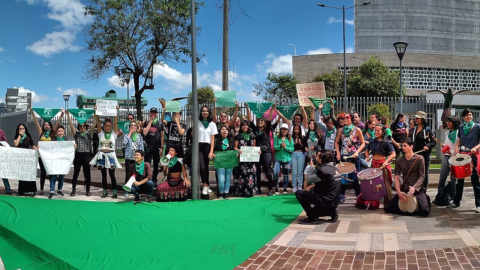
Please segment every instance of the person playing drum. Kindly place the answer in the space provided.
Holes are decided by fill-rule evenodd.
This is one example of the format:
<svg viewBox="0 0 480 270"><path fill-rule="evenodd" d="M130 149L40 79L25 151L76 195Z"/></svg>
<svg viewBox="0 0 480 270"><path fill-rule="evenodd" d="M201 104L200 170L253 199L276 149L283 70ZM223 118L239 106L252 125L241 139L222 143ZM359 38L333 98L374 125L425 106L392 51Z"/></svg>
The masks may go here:
<svg viewBox="0 0 480 270"><path fill-rule="evenodd" d="M381 124L376 124L374 132L375 140L371 141L367 146L366 155L366 161L368 162L370 158L370 155L373 155L371 168L383 168L383 177L385 185L386 191L386 195L384 198L384 206L391 200L392 196L391 188L392 182L392 173L390 163L396 155L393 146L391 142L385 139L385 126Z"/></svg>
<svg viewBox="0 0 480 270"><path fill-rule="evenodd" d="M386 213L390 213L403 215L408 213L401 210L400 205L404 203L407 203L410 198L417 201L418 205L414 207L415 211L411 214L417 214L425 217L429 215L431 208L429 200L427 197L423 184L425 177L425 162L423 156L413 153L414 142L411 138L407 138L402 141L401 148L404 154L404 155L397 159L395 167L395 188L397 193L389 203L384 206L384 210ZM400 174L403 174L403 184L400 183Z"/></svg>

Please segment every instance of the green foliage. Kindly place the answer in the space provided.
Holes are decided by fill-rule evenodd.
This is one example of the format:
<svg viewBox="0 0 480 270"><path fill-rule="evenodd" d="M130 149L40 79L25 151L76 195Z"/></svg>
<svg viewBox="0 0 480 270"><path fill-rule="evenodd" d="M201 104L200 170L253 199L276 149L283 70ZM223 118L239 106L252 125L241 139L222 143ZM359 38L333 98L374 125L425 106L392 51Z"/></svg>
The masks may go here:
<svg viewBox="0 0 480 270"><path fill-rule="evenodd" d="M205 86L207 87L201 87L197 88L197 100L199 105L202 104L212 104L214 101L214 96L213 89L209 86ZM191 92L188 94L187 105L189 106L193 105L192 97L192 93Z"/></svg>
<svg viewBox="0 0 480 270"><path fill-rule="evenodd" d="M387 123L391 122L391 111L389 106L385 104L381 103L379 103L374 105L368 106L367 107L368 116L372 115L373 114L377 115L377 117L385 116L387 119Z"/></svg>
<svg viewBox="0 0 480 270"><path fill-rule="evenodd" d="M318 82L323 81L325 86L326 94L327 97L343 96L343 74L337 69L333 69L331 72L318 75L311 80L310 82Z"/></svg>
<svg viewBox="0 0 480 270"><path fill-rule="evenodd" d="M264 83L257 83L253 84L254 88L253 92L258 95L262 97L265 101L277 103L275 104L279 105L290 105L291 99L297 99L296 84L300 83L296 81L292 74L280 74L280 75L269 73Z"/></svg>

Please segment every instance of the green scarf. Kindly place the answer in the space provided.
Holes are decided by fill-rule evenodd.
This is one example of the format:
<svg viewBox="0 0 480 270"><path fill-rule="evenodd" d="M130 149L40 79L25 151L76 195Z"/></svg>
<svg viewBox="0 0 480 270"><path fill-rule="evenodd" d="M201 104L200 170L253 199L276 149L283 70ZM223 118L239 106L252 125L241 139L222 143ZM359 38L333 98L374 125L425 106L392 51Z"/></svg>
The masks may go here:
<svg viewBox="0 0 480 270"><path fill-rule="evenodd" d="M333 133L335 129L333 127L332 130L327 130L326 137L329 138L330 138Z"/></svg>
<svg viewBox="0 0 480 270"><path fill-rule="evenodd" d="M312 141L314 141L316 137L317 137L315 132L314 131L310 131L309 134L309 139Z"/></svg>
<svg viewBox="0 0 480 270"><path fill-rule="evenodd" d="M456 141L456 137L457 137L458 130L451 130L453 131L449 131L448 135L448 139L453 143Z"/></svg>
<svg viewBox="0 0 480 270"><path fill-rule="evenodd" d="M137 139L138 134L139 133L136 132L132 133L131 138L134 143Z"/></svg>
<svg viewBox="0 0 480 270"><path fill-rule="evenodd" d="M473 125L473 121L469 122L465 122L463 123L463 127L464 135L467 135L470 130L471 129Z"/></svg>
<svg viewBox="0 0 480 270"><path fill-rule="evenodd" d="M350 126L344 126L343 128L343 132L345 136L349 136L354 126L353 125L352 123Z"/></svg>
<svg viewBox="0 0 480 270"><path fill-rule="evenodd" d="M229 145L228 140L226 137L222 142L222 150L227 150Z"/></svg>
<svg viewBox="0 0 480 270"><path fill-rule="evenodd" d="M27 137L26 133L24 133L21 138L20 141L21 144L26 137Z"/></svg>
<svg viewBox="0 0 480 270"><path fill-rule="evenodd" d="M177 156L176 156L172 158L171 158L169 162L169 167L170 167L174 166L177 162Z"/></svg>
<svg viewBox="0 0 480 270"><path fill-rule="evenodd" d="M368 135L369 133L372 139L375 138L375 134L374 136L375 131L369 128L367 129Z"/></svg>
<svg viewBox="0 0 480 270"><path fill-rule="evenodd" d="M84 138L85 138L88 132L89 131L84 131L86 132L80 133L80 136Z"/></svg>
<svg viewBox="0 0 480 270"><path fill-rule="evenodd" d="M135 164L135 169L139 174L143 176L144 172L144 162L142 159L142 162L140 164L136 163Z"/></svg>
<svg viewBox="0 0 480 270"><path fill-rule="evenodd" d="M57 137L57 141L65 141L65 136L61 137Z"/></svg>
<svg viewBox="0 0 480 270"><path fill-rule="evenodd" d="M45 130L43 131L43 135L45 138L49 138L50 134L50 130Z"/></svg>
<svg viewBox="0 0 480 270"><path fill-rule="evenodd" d="M108 133L106 132L104 133L105 137L106 140L110 140L112 133L110 132Z"/></svg>
<svg viewBox="0 0 480 270"><path fill-rule="evenodd" d="M159 119L155 118L152 123L152 125L154 125L159 121L157 120Z"/></svg>
<svg viewBox="0 0 480 270"><path fill-rule="evenodd" d="M202 123L206 129L207 127L208 129L209 123L208 119L203 118L205 119L202 120Z"/></svg>
<svg viewBox="0 0 480 270"><path fill-rule="evenodd" d="M242 137L246 140L250 140L250 134L242 133L241 132Z"/></svg>
<svg viewBox="0 0 480 270"><path fill-rule="evenodd" d="M263 134L263 130L261 131L257 131L257 135L259 136Z"/></svg>

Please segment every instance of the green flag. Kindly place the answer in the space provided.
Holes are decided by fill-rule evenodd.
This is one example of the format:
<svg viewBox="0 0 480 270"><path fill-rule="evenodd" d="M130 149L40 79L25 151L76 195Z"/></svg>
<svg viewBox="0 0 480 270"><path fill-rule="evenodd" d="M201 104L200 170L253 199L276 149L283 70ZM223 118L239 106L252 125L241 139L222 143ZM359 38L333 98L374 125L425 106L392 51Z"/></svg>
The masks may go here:
<svg viewBox="0 0 480 270"><path fill-rule="evenodd" d="M248 106L257 117L257 118L261 118L263 115L274 103L270 102L264 103L251 102L247 102L247 104Z"/></svg>
<svg viewBox="0 0 480 270"><path fill-rule="evenodd" d="M325 102L322 110L322 113L326 115L330 114L331 106L330 102L326 101L328 102ZM336 104L336 100L333 100L333 103Z"/></svg>
<svg viewBox="0 0 480 270"><path fill-rule="evenodd" d="M43 108L32 108L40 117L46 121L50 121L57 113L61 111L61 109Z"/></svg>
<svg viewBox="0 0 480 270"><path fill-rule="evenodd" d="M237 157L238 151L236 150L228 150L226 151L218 151L214 152L215 156L214 163L214 167L215 169L220 168L229 168L236 167L238 166L239 158Z"/></svg>
<svg viewBox="0 0 480 270"><path fill-rule="evenodd" d="M286 105L284 106L276 106L276 107L281 114L286 118L289 119L295 112L299 107L299 105Z"/></svg>
<svg viewBox="0 0 480 270"><path fill-rule="evenodd" d="M165 102L166 106L166 112L181 112L180 101L167 101Z"/></svg>
<svg viewBox="0 0 480 270"><path fill-rule="evenodd" d="M122 130L123 132L123 133L127 134L129 133L130 125L130 123L133 121L118 121L118 128Z"/></svg>
<svg viewBox="0 0 480 270"><path fill-rule="evenodd" d="M322 103L324 104L322 109L322 113L328 115L330 112L330 104L329 99L321 99L310 97L307 98L313 103L313 104L316 109L318 109L318 106ZM333 99L334 104L336 103L335 99L334 101Z"/></svg>
<svg viewBox="0 0 480 270"><path fill-rule="evenodd" d="M94 113L96 111L93 109L68 109L69 114L70 114L77 119L77 121L81 124L85 123Z"/></svg>

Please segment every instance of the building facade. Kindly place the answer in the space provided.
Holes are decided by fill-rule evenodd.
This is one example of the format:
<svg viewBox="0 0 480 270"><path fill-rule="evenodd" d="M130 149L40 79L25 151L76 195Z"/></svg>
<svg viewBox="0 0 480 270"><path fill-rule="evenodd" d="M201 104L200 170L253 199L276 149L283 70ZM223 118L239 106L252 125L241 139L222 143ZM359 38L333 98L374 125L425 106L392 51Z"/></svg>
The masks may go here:
<svg viewBox="0 0 480 270"><path fill-rule="evenodd" d="M32 106L32 93L28 93L24 91L20 91L19 89L15 88L7 88L7 91L5 97L5 109L6 113L22 111L29 110Z"/></svg>
<svg viewBox="0 0 480 270"><path fill-rule="evenodd" d="M133 111L135 107L135 100L132 96L131 100L127 100L126 98L117 98L117 94L114 90L110 90L105 93L105 96L101 97L89 97L82 95L77 95L76 106L80 109L92 109L95 107L97 99L117 100L121 111L127 111L128 104L130 107L130 111ZM141 101L142 111L148 104L148 100L142 96Z"/></svg>

